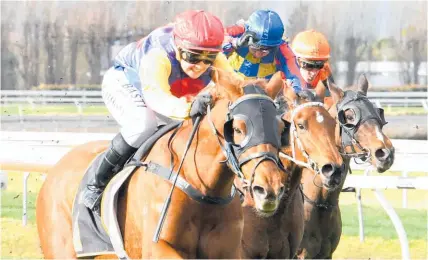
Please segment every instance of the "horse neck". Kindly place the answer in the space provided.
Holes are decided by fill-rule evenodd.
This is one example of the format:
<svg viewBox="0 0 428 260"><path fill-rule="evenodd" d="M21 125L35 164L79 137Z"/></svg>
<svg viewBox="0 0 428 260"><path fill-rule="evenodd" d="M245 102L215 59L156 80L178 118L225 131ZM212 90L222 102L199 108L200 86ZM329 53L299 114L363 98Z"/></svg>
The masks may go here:
<svg viewBox="0 0 428 260"><path fill-rule="evenodd" d="M340 150L342 145L341 142L342 142L340 132L340 122L339 124L337 113L338 115L337 107L336 109L337 102L335 102L329 107L328 111L330 115L334 118L336 122L335 131L335 139L336 145Z"/></svg>
<svg viewBox="0 0 428 260"><path fill-rule="evenodd" d="M333 190L329 190L320 184L321 182L318 175L316 175L314 180L314 173L312 169L305 168L302 175L303 191L306 201L306 196L310 200L319 203L327 203L333 205L337 205L340 193L344 183L344 179L342 182L337 188ZM315 182L319 185L315 185L314 183ZM313 208L316 209L316 207Z"/></svg>
<svg viewBox="0 0 428 260"><path fill-rule="evenodd" d="M201 122L201 123L190 148L184 164L183 165L185 179L194 187L198 189L204 194L214 196L225 197L229 195L233 184L234 176L233 172L228 168L226 164L221 162L226 159L223 153L218 140L214 134L209 122L208 115ZM223 131L224 120L226 112L220 107L219 109L215 109L211 112L214 125L221 135ZM189 120L189 126L183 135L183 140L186 140L190 134L192 128ZM176 151L183 151L182 147L177 147ZM218 115L223 115L220 121L219 116L215 117L213 116L218 114ZM179 154L178 158L183 158Z"/></svg>

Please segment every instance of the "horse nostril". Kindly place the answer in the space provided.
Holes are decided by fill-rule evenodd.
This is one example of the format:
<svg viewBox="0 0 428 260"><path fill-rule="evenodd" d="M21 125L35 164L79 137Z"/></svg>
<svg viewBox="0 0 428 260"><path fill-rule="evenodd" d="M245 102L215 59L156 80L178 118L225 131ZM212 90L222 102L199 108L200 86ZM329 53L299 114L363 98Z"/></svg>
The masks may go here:
<svg viewBox="0 0 428 260"><path fill-rule="evenodd" d="M266 196L266 192L264 188L260 186L255 185L254 187L253 185L253 190L254 194L260 195L260 196L264 197Z"/></svg>
<svg viewBox="0 0 428 260"><path fill-rule="evenodd" d="M326 164L322 166L321 170L322 174L326 176L326 177L330 177L334 172L336 169L336 167L332 164Z"/></svg>
<svg viewBox="0 0 428 260"><path fill-rule="evenodd" d="M384 160L387 159L390 153L390 151L389 150L385 148L380 148L382 149L377 149L375 152L375 154L376 158L380 160Z"/></svg>

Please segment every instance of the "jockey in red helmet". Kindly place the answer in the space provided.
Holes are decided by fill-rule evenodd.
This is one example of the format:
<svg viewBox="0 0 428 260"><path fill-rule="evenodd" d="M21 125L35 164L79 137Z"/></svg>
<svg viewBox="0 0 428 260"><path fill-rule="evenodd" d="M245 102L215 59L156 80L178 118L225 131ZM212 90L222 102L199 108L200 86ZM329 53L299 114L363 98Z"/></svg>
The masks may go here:
<svg viewBox="0 0 428 260"><path fill-rule="evenodd" d="M120 132L113 140L86 189L83 198L83 203L89 208L99 214L99 201L102 193L107 183L144 141L154 134L157 129L159 121L167 122L173 119L180 120L204 114L211 99L210 94L195 95L206 87L211 80L211 65L224 70L233 71L222 52L222 43L224 39L224 28L221 21L215 16L205 11L190 10L177 15L174 23L154 30L146 37L123 48L114 59L114 66L107 71L102 82L102 95L105 103L110 112L120 126Z"/></svg>

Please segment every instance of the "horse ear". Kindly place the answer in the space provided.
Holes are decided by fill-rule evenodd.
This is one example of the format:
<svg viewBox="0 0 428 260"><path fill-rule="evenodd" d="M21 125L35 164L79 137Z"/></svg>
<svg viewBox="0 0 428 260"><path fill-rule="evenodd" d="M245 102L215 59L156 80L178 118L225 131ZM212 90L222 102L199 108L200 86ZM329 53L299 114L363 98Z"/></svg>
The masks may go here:
<svg viewBox="0 0 428 260"><path fill-rule="evenodd" d="M266 86L265 90L268 96L269 96L273 99L275 99L278 93L283 89L284 85L284 81L282 77L282 72L278 71L272 77Z"/></svg>
<svg viewBox="0 0 428 260"><path fill-rule="evenodd" d="M362 73L359 77L357 86L357 90L361 92L365 95L367 95L367 92L369 85L368 86L368 81L364 73Z"/></svg>
<svg viewBox="0 0 428 260"><path fill-rule="evenodd" d="M284 83L283 91L283 95L289 109L293 109L298 98L297 94L295 92L287 80Z"/></svg>
<svg viewBox="0 0 428 260"><path fill-rule="evenodd" d="M329 81L326 82L328 82L328 86L332 97L334 102L335 103L339 102L343 97L344 95L343 91L333 83Z"/></svg>
<svg viewBox="0 0 428 260"><path fill-rule="evenodd" d="M243 86L243 79L239 78L237 74L233 72L229 72L218 68L213 68L212 73L212 80L216 85L219 91L221 89L226 92L229 98L229 100L233 101L237 99L241 96L243 95L242 84Z"/></svg>

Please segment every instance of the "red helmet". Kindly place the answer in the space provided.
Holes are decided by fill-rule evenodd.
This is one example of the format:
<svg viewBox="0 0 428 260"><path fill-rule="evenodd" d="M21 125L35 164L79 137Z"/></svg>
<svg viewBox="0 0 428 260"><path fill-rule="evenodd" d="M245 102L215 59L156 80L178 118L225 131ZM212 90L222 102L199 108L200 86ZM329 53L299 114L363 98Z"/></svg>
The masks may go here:
<svg viewBox="0 0 428 260"><path fill-rule="evenodd" d="M175 19L174 28L173 32L175 37L175 42L177 46L185 49L218 52L222 51L222 45L224 38L224 28L222 23L219 18L207 12L200 10L189 10L177 15Z"/></svg>

